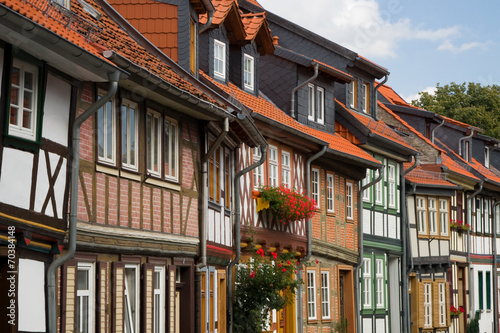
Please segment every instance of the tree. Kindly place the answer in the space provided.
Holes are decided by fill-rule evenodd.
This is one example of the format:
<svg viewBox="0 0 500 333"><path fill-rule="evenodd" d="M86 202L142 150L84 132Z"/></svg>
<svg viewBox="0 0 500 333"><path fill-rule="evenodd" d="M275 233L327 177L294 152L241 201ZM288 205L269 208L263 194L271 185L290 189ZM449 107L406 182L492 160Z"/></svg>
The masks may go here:
<svg viewBox="0 0 500 333"><path fill-rule="evenodd" d="M411 101L413 105L480 128L484 130L483 134L489 136L500 139L500 86L494 85L482 86L481 84L472 82L459 84L453 82L443 86L438 83L434 94L426 92L419 92L419 99Z"/></svg>

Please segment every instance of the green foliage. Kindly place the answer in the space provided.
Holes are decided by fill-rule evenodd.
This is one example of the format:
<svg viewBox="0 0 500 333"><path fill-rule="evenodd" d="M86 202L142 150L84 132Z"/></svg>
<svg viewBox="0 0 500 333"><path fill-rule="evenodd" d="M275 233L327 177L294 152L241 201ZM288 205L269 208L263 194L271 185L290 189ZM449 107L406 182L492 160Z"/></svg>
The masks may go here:
<svg viewBox="0 0 500 333"><path fill-rule="evenodd" d="M484 130L483 134L489 136L500 139L500 86L496 85L483 86L478 83L466 83L458 84L453 82L443 86L438 83L434 95L427 92L419 92L419 100L413 100L411 103L416 106L439 114L480 128Z"/></svg>
<svg viewBox="0 0 500 333"><path fill-rule="evenodd" d="M295 297L296 288L302 283L302 279L295 279L295 273L299 271L298 261L289 253L279 254L272 252L266 256L263 250L259 248L249 261L244 262L237 267L234 307L234 320L233 327L235 332L242 333L251 333L262 332L268 324L269 315L270 311L274 309L278 311L282 309L287 305L292 303Z"/></svg>
<svg viewBox="0 0 500 333"><path fill-rule="evenodd" d="M284 186L270 186L266 185L260 187L261 197L264 201L269 201L270 206L269 209L273 211L273 216L284 222L294 221L311 218L317 208L316 202L305 194L303 194L294 189L290 189Z"/></svg>
<svg viewBox="0 0 500 333"><path fill-rule="evenodd" d="M479 323L480 315L478 314L476 314L474 318L467 323L466 329L466 333L479 333Z"/></svg>

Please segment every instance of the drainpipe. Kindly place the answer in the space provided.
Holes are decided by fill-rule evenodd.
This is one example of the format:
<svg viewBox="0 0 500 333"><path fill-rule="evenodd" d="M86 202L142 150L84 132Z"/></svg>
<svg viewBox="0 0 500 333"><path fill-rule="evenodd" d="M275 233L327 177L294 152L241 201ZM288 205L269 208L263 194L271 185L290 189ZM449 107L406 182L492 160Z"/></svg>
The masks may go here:
<svg viewBox="0 0 500 333"><path fill-rule="evenodd" d="M355 294L357 298L357 302L355 304L355 308L356 316L358 319L358 331L359 333L362 326L361 309L361 293L357 290L359 286L359 280L361 267L363 263L363 254L364 250L363 241L363 192L370 187L382 180L384 175L385 165L383 165L377 169L379 172L379 176L375 179L361 187L358 193L358 246L359 256L358 263L355 269L356 276L354 285L355 289Z"/></svg>
<svg viewBox="0 0 500 333"><path fill-rule="evenodd" d="M402 192L401 198L404 198L404 202L402 202L401 207L402 228L401 233L403 247L402 262L401 266L403 283L402 290L403 320L403 333L409 333L411 328L410 311L409 289L408 284L408 278L413 267L408 271L407 263L408 251L410 256L412 258L411 246L408 246L410 241L409 232L409 219L407 213L407 197L416 191L416 185L413 186L410 193L406 194L406 183L405 179L406 175L418 166L420 153L415 156L414 164L405 171L403 165L401 165L401 194ZM412 265L413 265L413 258L411 259Z"/></svg>
<svg viewBox="0 0 500 333"><path fill-rule="evenodd" d="M199 30L199 34L200 34L207 30L210 26L211 25L214 14L214 7L211 1L209 0L202 0L202 1L204 5L207 10L207 21Z"/></svg>
<svg viewBox="0 0 500 333"><path fill-rule="evenodd" d="M377 92L380 86L385 84L388 80L389 73L386 75L385 75L383 80L377 85L375 86L374 91L374 97L372 102L373 106L374 114L373 112L374 119L378 121L377 102L378 98L377 97Z"/></svg>
<svg viewBox="0 0 500 333"><path fill-rule="evenodd" d="M235 248L236 256L229 264L227 269L228 273L227 286L228 286L227 295L227 309L229 316L229 320L228 333L233 333L233 266L238 263L241 257L241 247L240 230L241 224L240 220L241 216L240 187L240 178L245 174L263 164L267 157L267 145L260 145L261 159L248 167L236 173L234 180L234 196L235 200L234 219L234 223L235 231L234 229Z"/></svg>
<svg viewBox="0 0 500 333"><path fill-rule="evenodd" d="M291 117L295 119L296 118L295 111L295 96L297 91L304 86L317 78L319 71L319 65L317 62L314 66L314 75L310 78L294 88L292 91L291 96Z"/></svg>
<svg viewBox="0 0 500 333"><path fill-rule="evenodd" d="M470 227L467 233L467 253L468 273L469 295L469 318L472 319L474 314L472 310L473 291L472 284L471 268L471 264L470 259L471 261L470 238ZM479 182L479 189L470 196L467 200L467 214L466 218L469 225L471 225L472 204L472 200L475 198L478 193L482 191L484 181Z"/></svg>
<svg viewBox="0 0 500 333"><path fill-rule="evenodd" d="M471 135L465 136L459 139L458 144L458 150L459 156L463 157L462 154L462 149L461 142L470 138L474 135L474 130L472 129ZM471 161L470 160L469 156L467 162ZM468 128L471 129L471 127Z"/></svg>
<svg viewBox="0 0 500 333"><path fill-rule="evenodd" d="M434 143L435 143L435 131L439 128L444 125L445 121L444 117L439 125L432 129L431 134L431 142ZM460 145L459 146L460 148Z"/></svg>
<svg viewBox="0 0 500 333"><path fill-rule="evenodd" d="M310 177L311 171L311 163L326 153L328 146L323 146L322 150L308 158L306 162L306 188L307 194L311 193ZM311 222L312 218L308 218L306 227L307 243L307 250L306 254L303 259L300 260L299 267L302 267L303 262L304 263L308 261L312 254L312 229ZM297 317L297 333L302 333L303 329L303 315L302 311L303 307L302 289L302 285L299 284L297 294L297 308L299 309ZM297 274L296 276L297 280L299 277Z"/></svg>
<svg viewBox="0 0 500 333"><path fill-rule="evenodd" d="M57 333L56 298L56 279L57 269L72 258L76 250L77 222L78 182L79 168L80 128L84 121L90 117L96 112L115 95L118 87L118 80L121 73L117 71L108 74L110 86L108 92L101 98L93 104L79 116L75 120L73 124L72 131L73 138L71 147L72 157L71 173L70 194L69 231L69 239L67 252L59 257L51 263L47 271L47 285L46 289L48 306L48 333Z"/></svg>
<svg viewBox="0 0 500 333"><path fill-rule="evenodd" d="M497 265L498 267L497 260L497 233L498 231L496 227L496 222L497 224L496 218L497 214L496 213L499 208L497 207L500 205L500 201L496 201L494 205L494 220L492 228L493 232L493 244L492 248L493 260L493 271L492 275L493 279L493 298L494 302L493 303L494 333L499 333L498 316L498 282Z"/></svg>

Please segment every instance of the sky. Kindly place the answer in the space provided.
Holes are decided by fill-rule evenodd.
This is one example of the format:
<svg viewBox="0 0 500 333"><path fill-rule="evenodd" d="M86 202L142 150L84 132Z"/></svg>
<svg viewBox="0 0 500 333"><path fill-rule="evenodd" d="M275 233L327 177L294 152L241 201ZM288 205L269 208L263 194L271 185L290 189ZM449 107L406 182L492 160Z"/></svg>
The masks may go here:
<svg viewBox="0 0 500 333"><path fill-rule="evenodd" d="M390 73L387 84L409 103L418 97L418 92L424 91L433 92L437 84L441 86L450 83L476 82L482 85L500 84L500 21L497 17L500 13L500 1L492 0L467 1L462 0L257 0L265 9L314 32L355 52L388 69Z"/></svg>

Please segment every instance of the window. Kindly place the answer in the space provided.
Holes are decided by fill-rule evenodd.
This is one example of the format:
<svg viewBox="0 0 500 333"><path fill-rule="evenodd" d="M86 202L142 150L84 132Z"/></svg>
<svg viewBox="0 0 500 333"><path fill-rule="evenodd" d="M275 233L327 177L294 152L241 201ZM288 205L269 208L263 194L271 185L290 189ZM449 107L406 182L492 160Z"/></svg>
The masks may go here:
<svg viewBox="0 0 500 333"><path fill-rule="evenodd" d="M278 184L278 152L277 148L273 146L269 146L269 185L273 186L277 186Z"/></svg>
<svg viewBox="0 0 500 333"><path fill-rule="evenodd" d="M447 313L446 300L446 283L442 282L438 283L439 292L438 297L439 305L438 303L439 311L438 315L439 317L439 325L441 326L445 326L446 324Z"/></svg>
<svg viewBox="0 0 500 333"><path fill-rule="evenodd" d="M354 109L357 109L357 91L358 93L357 84L357 80L353 81L349 84L348 94L348 98L349 106Z"/></svg>
<svg viewBox="0 0 500 333"><path fill-rule="evenodd" d="M253 57L246 54L244 56L244 87L253 91L254 89L254 57Z"/></svg>
<svg viewBox="0 0 500 333"><path fill-rule="evenodd" d="M476 226L475 231L478 233L482 233L483 231L482 211L482 199L480 198L476 198L475 212L476 214Z"/></svg>
<svg viewBox="0 0 500 333"><path fill-rule="evenodd" d="M374 187L375 197L375 203L378 205L383 205L383 191L384 181L383 176L379 181L375 183L375 189ZM380 173L380 172L378 169L376 172L375 170L375 174L374 178L376 179L379 177ZM379 162L382 162L383 164L383 160Z"/></svg>
<svg viewBox="0 0 500 333"><path fill-rule="evenodd" d="M325 106L325 95L324 88L318 87L317 88L317 105L318 103L317 110L316 121L321 124L324 124Z"/></svg>
<svg viewBox="0 0 500 333"><path fill-rule="evenodd" d="M224 172L224 180L225 190L224 194L225 194L224 198L225 204L226 209L230 209L231 207L232 189L231 183L232 177L232 166L231 153L229 149L225 149Z"/></svg>
<svg viewBox="0 0 500 333"><path fill-rule="evenodd" d="M261 165L259 166L253 170L254 180L254 187L256 190L259 186L264 185L263 182L263 166ZM261 158L262 157L260 149L258 147L254 147L256 148L253 148L253 161L254 163L258 162Z"/></svg>
<svg viewBox="0 0 500 333"><path fill-rule="evenodd" d="M38 75L39 71L38 67L16 59L14 59L12 68L11 77L10 98L9 135L31 140L36 141L37 132L38 110Z"/></svg>
<svg viewBox="0 0 500 333"><path fill-rule="evenodd" d="M371 259L369 258L363 258L363 308L370 308L371 306Z"/></svg>
<svg viewBox="0 0 500 333"><path fill-rule="evenodd" d="M165 333L165 268L161 266L156 266L154 269L154 284L153 315L153 333Z"/></svg>
<svg viewBox="0 0 500 333"><path fill-rule="evenodd" d="M389 207L394 208L396 208L396 170L395 165L389 163L388 168L388 201Z"/></svg>
<svg viewBox="0 0 500 333"><path fill-rule="evenodd" d="M432 327L432 284L430 283L425 283L423 284L424 288L424 327Z"/></svg>
<svg viewBox="0 0 500 333"><path fill-rule="evenodd" d="M315 276L315 272L313 271L307 271L307 295L308 315L308 319L313 320L317 319L316 312L316 301Z"/></svg>
<svg viewBox="0 0 500 333"><path fill-rule="evenodd" d="M125 268L124 293L124 321L125 333L132 333L139 332L139 293L138 282L139 280L138 269L136 265L126 265Z"/></svg>
<svg viewBox="0 0 500 333"><path fill-rule="evenodd" d="M376 283L375 282L376 288L376 306L379 308L384 307L385 292L384 283L384 260L382 259L376 259L376 273L375 277Z"/></svg>
<svg viewBox="0 0 500 333"><path fill-rule="evenodd" d="M483 277L483 273L482 271L478 271L478 293L479 309L482 310L484 309L484 296Z"/></svg>
<svg viewBox="0 0 500 333"><path fill-rule="evenodd" d="M486 289L486 309L490 310L491 308L491 272L487 271L485 274L485 279L486 279L485 283Z"/></svg>
<svg viewBox="0 0 500 333"><path fill-rule="evenodd" d="M312 184L311 189L311 193L312 199L314 199L317 205L317 209L318 208L320 207L319 194L319 188L320 184L319 175L319 170L313 168L312 171L312 175L311 180Z"/></svg>
<svg viewBox="0 0 500 333"><path fill-rule="evenodd" d="M282 184L288 188L291 188L291 166L290 153L285 151L282 151L282 158L281 162L282 170Z"/></svg>
<svg viewBox="0 0 500 333"><path fill-rule="evenodd" d="M315 88L313 84L308 84L308 119L314 121L315 119L314 114L315 116Z"/></svg>
<svg viewBox="0 0 500 333"><path fill-rule="evenodd" d="M165 143L164 152L164 164L165 176L167 179L178 180L178 166L179 160L178 153L178 135L179 137L177 121L166 117L164 119L164 145Z"/></svg>
<svg viewBox="0 0 500 333"><path fill-rule="evenodd" d="M116 117L114 104L116 103L113 98L98 110L97 115L98 143L98 161L105 163L115 165L115 148L116 128L115 121ZM105 92L99 92L99 99L103 96Z"/></svg>
<svg viewBox="0 0 500 333"><path fill-rule="evenodd" d="M433 235L437 235L437 214L436 199L434 198L429 198L428 201L428 205L429 225L429 234Z"/></svg>
<svg viewBox="0 0 500 333"><path fill-rule="evenodd" d="M418 233L420 234L424 234L427 232L426 223L427 225L426 215L425 198L421 197L416 197L417 205L417 213Z"/></svg>
<svg viewBox="0 0 500 333"><path fill-rule="evenodd" d="M364 83L363 86L363 102L362 111L365 113L369 113L370 111L370 86L368 83Z"/></svg>
<svg viewBox="0 0 500 333"><path fill-rule="evenodd" d="M446 236L448 235L448 228L449 230L448 223L448 215L449 217L448 210L448 200L442 199L440 199L439 202L440 208L439 206L440 216L440 229L441 235Z"/></svg>
<svg viewBox="0 0 500 333"><path fill-rule="evenodd" d="M327 211L331 213L335 212L334 205L334 195L335 197L334 188L334 175L330 174L327 174Z"/></svg>
<svg viewBox="0 0 500 333"><path fill-rule="evenodd" d="M121 128L122 136L122 166L133 170L138 170L138 128L137 105L124 99L121 109L121 120L122 124Z"/></svg>
<svg viewBox="0 0 500 333"><path fill-rule="evenodd" d="M484 154L485 158L484 159L485 162L484 163L485 167L490 168L490 151L489 147L485 147Z"/></svg>
<svg viewBox="0 0 500 333"><path fill-rule="evenodd" d="M147 147L147 167L148 173L156 175L161 177L161 118L159 114L149 110L146 116L146 125Z"/></svg>
<svg viewBox="0 0 500 333"><path fill-rule="evenodd" d="M77 288L76 311L76 327L78 332L85 333L94 332L94 313L95 303L94 282L95 278L94 265L93 263L78 263L77 274Z"/></svg>
<svg viewBox="0 0 500 333"><path fill-rule="evenodd" d="M353 184L349 182L346 182L346 218L352 220L353 218Z"/></svg>
<svg viewBox="0 0 500 333"><path fill-rule="evenodd" d="M322 271L321 274L321 290L322 312L322 318L325 319L330 319L330 298L329 277L329 272L327 271Z"/></svg>
<svg viewBox="0 0 500 333"><path fill-rule="evenodd" d="M226 77L226 63L225 59L226 57L226 44L218 40L214 40L214 76L223 79L227 78Z"/></svg>
<svg viewBox="0 0 500 333"><path fill-rule="evenodd" d="M490 199L484 199L484 215L483 213L484 221L484 233L486 234L490 234L491 232L491 227L490 208L490 203L491 203Z"/></svg>
<svg viewBox="0 0 500 333"><path fill-rule="evenodd" d="M371 173L369 169L366 169L366 176L362 181L362 185L363 187L371 181ZM363 192L363 201L370 201L370 194L371 188L366 188Z"/></svg>

